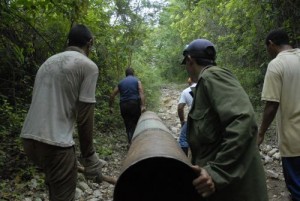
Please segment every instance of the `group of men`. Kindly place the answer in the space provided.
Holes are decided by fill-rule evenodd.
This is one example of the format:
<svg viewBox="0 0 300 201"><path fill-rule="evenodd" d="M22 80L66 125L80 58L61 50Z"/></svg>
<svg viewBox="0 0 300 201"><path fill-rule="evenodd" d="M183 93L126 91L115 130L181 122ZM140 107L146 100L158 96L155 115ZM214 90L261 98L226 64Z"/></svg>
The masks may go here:
<svg viewBox="0 0 300 201"><path fill-rule="evenodd" d="M300 50L291 47L286 33L280 30L276 30L268 35L266 42L268 51L274 59L269 63L262 94L262 99L267 101L261 126L258 132L254 111L248 96L239 82L231 72L223 68L218 67L216 63L216 52L214 44L205 39L197 39L191 42L183 52L184 58L183 62L193 84L184 94L190 95L189 100L180 99L178 107L178 113L183 127L181 132L186 133L187 144L183 146L187 154L188 146L191 154L192 167L198 175L193 182L194 187L204 200L217 201L267 201L268 197L264 172L257 144L262 143L266 131L277 113L279 143L285 179L293 201L300 200L300 173L298 168L300 163L299 155L300 153L298 133L300 129L300 107L297 89L300 84ZM49 188L49 197L51 201L75 201L75 192L77 177L77 159L84 167L84 174L86 178L99 182L102 178L101 170L103 165L97 154L93 145L93 137L95 94L98 72L96 64L88 58L93 41L92 34L85 25L76 25L70 31L68 37L68 48L63 52L55 55L46 60L37 73L33 91L32 102L21 133L25 152L31 160L43 170L46 176L46 183ZM109 105L111 109L116 95L120 92L120 110L123 117L129 145L138 119L145 108L145 99L141 82L134 75L133 68L129 68L125 72L126 76L112 92ZM77 123L81 155L77 158L75 152L73 137L75 123ZM191 106L185 122L183 109L186 103Z"/></svg>
<svg viewBox="0 0 300 201"><path fill-rule="evenodd" d="M267 201L268 197L264 172L257 146L261 144L268 128L276 115L277 123L277 132L279 147L282 159L282 164L286 185L290 193L290 200L295 201L300 201L300 139L299 135L300 129L300 95L296 92L300 86L300 49L291 47L288 35L285 31L280 29L269 32L265 42L267 51L273 60L269 64L266 72L261 98L266 102L261 125L258 131L253 108L248 96L234 75L229 71L223 68L217 67L215 45L205 39L197 39L191 42L183 52L184 58L183 62L193 82L197 83L196 87L192 88L193 102L188 115L186 136L191 152L192 163L199 176L192 182L199 194L211 201ZM185 130L183 126L180 136L184 136ZM181 121L183 120L178 112Z"/></svg>

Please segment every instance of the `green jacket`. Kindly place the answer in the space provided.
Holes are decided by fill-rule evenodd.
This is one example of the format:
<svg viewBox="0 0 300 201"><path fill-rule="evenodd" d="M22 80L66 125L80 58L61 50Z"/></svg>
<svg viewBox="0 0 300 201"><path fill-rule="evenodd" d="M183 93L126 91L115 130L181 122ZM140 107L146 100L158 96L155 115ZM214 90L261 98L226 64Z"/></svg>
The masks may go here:
<svg viewBox="0 0 300 201"><path fill-rule="evenodd" d="M266 179L257 146L256 142L257 128L254 111L248 96L236 78L228 70L213 66L203 71L199 78L198 83L194 92L194 101L188 116L188 131L187 136L192 154L192 163L206 169L213 179L216 186L216 192L208 198L202 200L213 201L267 201Z"/></svg>

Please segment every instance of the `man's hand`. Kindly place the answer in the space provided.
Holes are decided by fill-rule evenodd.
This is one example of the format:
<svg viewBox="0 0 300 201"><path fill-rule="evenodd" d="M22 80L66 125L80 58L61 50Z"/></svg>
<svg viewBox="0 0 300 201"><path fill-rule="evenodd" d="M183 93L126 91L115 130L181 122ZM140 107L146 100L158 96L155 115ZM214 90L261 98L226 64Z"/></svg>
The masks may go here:
<svg viewBox="0 0 300 201"><path fill-rule="evenodd" d="M99 158L97 154L95 152L94 154L86 158L79 158L79 161L84 168L84 172L83 173L86 179L88 180L92 180L93 182L100 183L102 182L102 168L105 164Z"/></svg>
<svg viewBox="0 0 300 201"><path fill-rule="evenodd" d="M145 106L141 106L141 113L145 112L146 111L146 107Z"/></svg>
<svg viewBox="0 0 300 201"><path fill-rule="evenodd" d="M201 194L202 197L207 197L209 196L215 192L215 185L211 177L208 173L204 168L200 168L199 166L192 166L193 170L199 175L196 179L193 180L193 184L198 193Z"/></svg>

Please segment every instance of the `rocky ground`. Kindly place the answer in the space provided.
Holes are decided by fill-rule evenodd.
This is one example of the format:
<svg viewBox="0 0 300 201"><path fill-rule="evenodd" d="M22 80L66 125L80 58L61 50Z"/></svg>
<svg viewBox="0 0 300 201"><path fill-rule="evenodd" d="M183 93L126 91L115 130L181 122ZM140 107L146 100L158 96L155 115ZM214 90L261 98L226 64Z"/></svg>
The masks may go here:
<svg viewBox="0 0 300 201"><path fill-rule="evenodd" d="M271 138L266 140L261 149L262 160L265 168L268 187L269 197L269 201L288 201L288 194L285 188L280 162L280 158L275 141ZM103 174L117 178L120 173L120 169L123 160L126 156L127 150L127 141L123 130L120 130L120 132L114 133L99 134L100 137L107 139L107 143L103 143L104 149L112 150L110 154L105 158L102 158L109 163L103 168ZM185 85L179 86L175 85L171 85L162 88L162 95L160 101L161 105L159 111L157 112L158 116L162 119L166 126L173 132L174 136L178 137L180 128L180 124L177 115L177 101L181 91L186 87ZM76 201L113 201L113 195L114 185L104 182L100 185L98 184L87 182L81 174L79 174L76 192ZM0 192L0 201L5 200L45 201L48 201L47 191L45 191L45 186L42 184L43 178L42 174L38 174L26 184L23 184L25 188L17 188L19 192L15 192L16 188L12 188L15 194L19 194L18 198L10 199L8 197L6 188L6 196Z"/></svg>

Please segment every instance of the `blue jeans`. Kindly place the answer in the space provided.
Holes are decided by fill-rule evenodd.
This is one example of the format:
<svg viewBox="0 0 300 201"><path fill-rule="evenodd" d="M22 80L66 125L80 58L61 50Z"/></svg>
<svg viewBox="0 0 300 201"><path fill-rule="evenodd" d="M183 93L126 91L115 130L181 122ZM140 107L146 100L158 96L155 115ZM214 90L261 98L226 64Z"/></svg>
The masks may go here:
<svg viewBox="0 0 300 201"><path fill-rule="evenodd" d="M282 157L282 161L283 173L285 178L285 182L288 189L291 194L291 197L293 201L300 201L300 157Z"/></svg>
<svg viewBox="0 0 300 201"><path fill-rule="evenodd" d="M179 139L179 143L182 149L183 148L187 148L189 147L186 136L187 130L187 123L185 122L181 129Z"/></svg>

